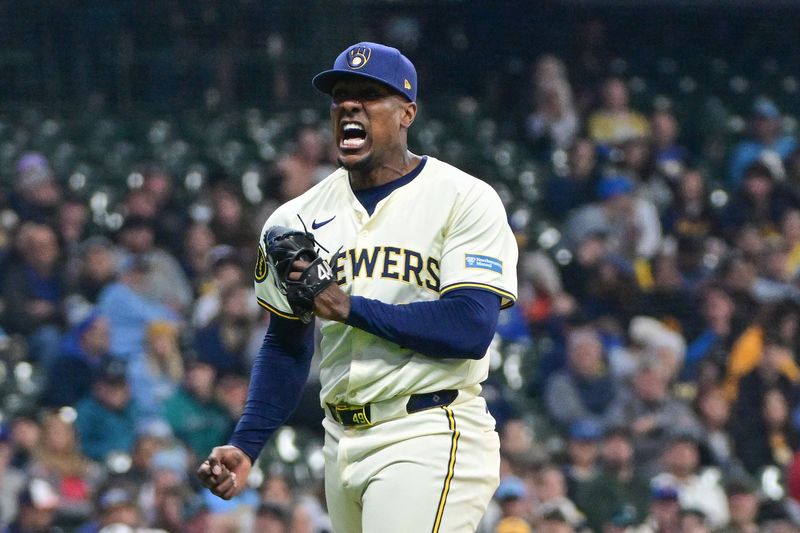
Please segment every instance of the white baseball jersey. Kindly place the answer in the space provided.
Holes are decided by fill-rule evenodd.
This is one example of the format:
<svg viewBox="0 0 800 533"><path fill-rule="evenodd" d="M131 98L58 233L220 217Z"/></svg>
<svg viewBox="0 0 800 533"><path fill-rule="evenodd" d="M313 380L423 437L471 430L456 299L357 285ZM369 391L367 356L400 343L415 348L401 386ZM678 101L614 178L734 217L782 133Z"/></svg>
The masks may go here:
<svg viewBox="0 0 800 533"><path fill-rule="evenodd" d="M302 195L282 205L267 220L261 233L255 287L258 304L281 317L295 318L287 301L266 268L264 234L274 224L303 230L303 221L319 243L331 252L320 252L329 262L341 288L350 296L361 296L394 304L436 300L449 291L461 288L481 288L501 295L503 308L512 305L517 295L516 269L518 252L501 200L488 184L428 155L421 171L414 179L394 190L377 204L370 216L351 190L347 170L340 168ZM335 321L323 320L321 324L322 335L320 373L322 403L364 404L397 397L446 389L462 389L477 385L487 378L489 363L487 356L479 360L444 359L428 357L366 332Z"/></svg>

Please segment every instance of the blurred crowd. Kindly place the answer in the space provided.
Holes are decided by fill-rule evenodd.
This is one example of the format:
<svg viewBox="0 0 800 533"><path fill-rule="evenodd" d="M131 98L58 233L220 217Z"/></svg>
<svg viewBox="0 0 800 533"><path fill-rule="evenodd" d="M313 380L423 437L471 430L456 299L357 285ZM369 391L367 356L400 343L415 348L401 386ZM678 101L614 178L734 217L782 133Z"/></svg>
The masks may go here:
<svg viewBox="0 0 800 533"><path fill-rule="evenodd" d="M579 85L558 56L542 56L531 66L530 107L518 120L515 142L548 172L536 207L550 227L539 235L511 216L520 247L520 299L501 316L485 393L501 433L502 480L482 527L482 533L571 532L718 532L800 531L800 353L800 148L780 108L766 96L752 99L746 130L722 148L723 167L706 165L707 144L684 141L681 113L665 104L638 110L631 102L628 80L612 77ZM13 185L0 196L0 392L0 526L10 533L50 531L330 532L322 493L318 385L313 374L300 409L264 452L245 492L227 503L202 490L192 472L212 447L225 442L244 406L250 368L269 319L253 298L252 273L259 229L273 207L302 193L335 168L324 123L299 126L292 141L263 172L263 201L249 203L234 176L213 167L188 205L180 193L181 181L157 161L136 164L115 212L121 215L118 225L98 218L90 197L72 195L44 152L28 151L16 158Z"/></svg>

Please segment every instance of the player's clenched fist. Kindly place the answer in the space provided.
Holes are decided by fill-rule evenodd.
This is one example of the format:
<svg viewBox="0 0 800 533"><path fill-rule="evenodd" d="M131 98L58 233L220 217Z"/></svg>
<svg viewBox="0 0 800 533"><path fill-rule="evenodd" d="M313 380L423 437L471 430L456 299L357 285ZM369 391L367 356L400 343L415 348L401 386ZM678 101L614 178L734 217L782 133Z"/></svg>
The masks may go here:
<svg viewBox="0 0 800 533"><path fill-rule="evenodd" d="M198 469L197 474L204 486L210 489L212 493L224 499L229 500L240 492L245 486L252 465L249 457L238 448L230 445L225 445L213 449L207 460L202 463Z"/></svg>

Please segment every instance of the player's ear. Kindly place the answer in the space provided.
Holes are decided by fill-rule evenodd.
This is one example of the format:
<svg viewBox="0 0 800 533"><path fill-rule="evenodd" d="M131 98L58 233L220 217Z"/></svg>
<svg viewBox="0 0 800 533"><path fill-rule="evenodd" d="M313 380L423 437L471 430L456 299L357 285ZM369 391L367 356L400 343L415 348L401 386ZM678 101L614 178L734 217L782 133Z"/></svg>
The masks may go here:
<svg viewBox="0 0 800 533"><path fill-rule="evenodd" d="M401 118L401 125L406 128L410 127L414 120L416 116L417 110L417 104L414 102L405 102L403 109L403 114Z"/></svg>

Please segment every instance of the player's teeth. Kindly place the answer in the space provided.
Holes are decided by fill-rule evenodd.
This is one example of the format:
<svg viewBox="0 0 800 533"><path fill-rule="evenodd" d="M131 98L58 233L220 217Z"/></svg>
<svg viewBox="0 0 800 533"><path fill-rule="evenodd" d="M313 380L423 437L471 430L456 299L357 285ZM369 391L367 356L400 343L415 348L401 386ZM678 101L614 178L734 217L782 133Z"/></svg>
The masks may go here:
<svg viewBox="0 0 800 533"><path fill-rule="evenodd" d="M362 138L351 138L347 139L342 139L341 146L345 148L358 148L363 145L365 140Z"/></svg>

